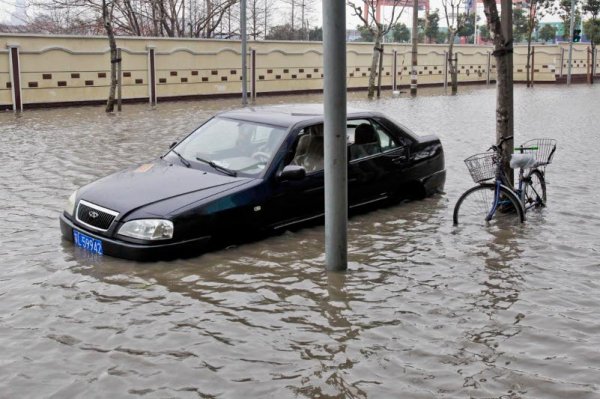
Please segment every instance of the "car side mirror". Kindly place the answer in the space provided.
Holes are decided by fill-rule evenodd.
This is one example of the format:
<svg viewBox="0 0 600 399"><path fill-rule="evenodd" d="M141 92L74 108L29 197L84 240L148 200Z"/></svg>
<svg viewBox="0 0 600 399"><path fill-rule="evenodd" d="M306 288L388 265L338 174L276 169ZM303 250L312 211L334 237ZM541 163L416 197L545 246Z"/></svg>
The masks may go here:
<svg viewBox="0 0 600 399"><path fill-rule="evenodd" d="M297 165L288 165L283 168L283 170L278 174L279 180L300 180L304 179L306 175L306 171L304 167Z"/></svg>
<svg viewBox="0 0 600 399"><path fill-rule="evenodd" d="M175 141L171 143L169 147L169 149L173 149L178 143L179 142Z"/></svg>

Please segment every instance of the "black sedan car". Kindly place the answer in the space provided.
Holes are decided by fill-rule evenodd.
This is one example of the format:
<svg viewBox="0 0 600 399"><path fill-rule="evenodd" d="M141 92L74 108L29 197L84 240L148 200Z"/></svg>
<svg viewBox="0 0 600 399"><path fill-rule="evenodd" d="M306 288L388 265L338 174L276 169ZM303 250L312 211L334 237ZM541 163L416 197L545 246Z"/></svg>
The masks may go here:
<svg viewBox="0 0 600 399"><path fill-rule="evenodd" d="M139 260L152 260L185 256L206 250L214 242L241 236L289 228L322 217L324 212L324 169L323 106L305 105L249 108L221 113L210 119L178 143L174 143L166 154L153 161L131 167L88 184L72 194L60 219L63 238L94 253ZM439 139L434 136L421 137L383 115L372 111L348 110L347 130L348 144L348 201L351 209L358 209L397 199L428 196L443 189L445 181L444 153Z"/></svg>

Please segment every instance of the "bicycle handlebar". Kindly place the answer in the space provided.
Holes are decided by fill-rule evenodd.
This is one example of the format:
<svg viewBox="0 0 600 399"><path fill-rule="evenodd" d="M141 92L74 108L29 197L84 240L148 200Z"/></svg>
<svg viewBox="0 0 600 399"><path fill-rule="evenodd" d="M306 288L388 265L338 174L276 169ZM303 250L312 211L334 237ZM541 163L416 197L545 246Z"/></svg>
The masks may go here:
<svg viewBox="0 0 600 399"><path fill-rule="evenodd" d="M488 151L493 150L497 152L498 152L500 148L504 142L509 140L513 138L512 134L511 136L503 137L499 140L498 144L491 146L488 150Z"/></svg>

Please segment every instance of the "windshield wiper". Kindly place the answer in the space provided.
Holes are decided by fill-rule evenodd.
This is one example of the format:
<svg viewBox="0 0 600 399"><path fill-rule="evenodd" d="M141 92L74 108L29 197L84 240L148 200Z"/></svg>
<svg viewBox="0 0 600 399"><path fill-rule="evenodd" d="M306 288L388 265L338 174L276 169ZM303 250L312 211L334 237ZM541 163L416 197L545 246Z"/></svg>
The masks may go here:
<svg viewBox="0 0 600 399"><path fill-rule="evenodd" d="M237 172L228 168L225 167L218 164L213 161L207 160L196 156L196 160L203 162L209 165L215 169L220 171L230 176L235 177L237 176Z"/></svg>
<svg viewBox="0 0 600 399"><path fill-rule="evenodd" d="M172 152L179 157L179 158L184 165L189 168L191 166L190 162L186 159L178 152L173 149L171 149L171 153Z"/></svg>

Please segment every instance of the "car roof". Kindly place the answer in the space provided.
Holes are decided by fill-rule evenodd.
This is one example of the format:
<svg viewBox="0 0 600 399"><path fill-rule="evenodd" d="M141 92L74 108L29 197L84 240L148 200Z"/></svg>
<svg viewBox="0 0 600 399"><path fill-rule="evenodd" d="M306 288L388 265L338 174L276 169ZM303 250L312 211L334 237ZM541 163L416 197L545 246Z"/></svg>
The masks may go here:
<svg viewBox="0 0 600 399"><path fill-rule="evenodd" d="M284 127L288 127L301 122L309 121L318 123L323 121L324 113L324 108L323 104L283 104L277 105L253 107L249 107L222 112L217 116L228 118L268 124ZM379 115L379 113L362 109L348 108L347 113L348 117L371 115Z"/></svg>

